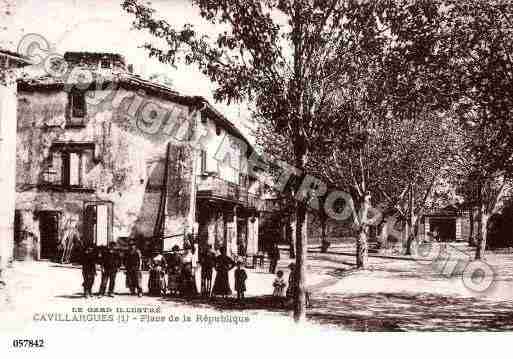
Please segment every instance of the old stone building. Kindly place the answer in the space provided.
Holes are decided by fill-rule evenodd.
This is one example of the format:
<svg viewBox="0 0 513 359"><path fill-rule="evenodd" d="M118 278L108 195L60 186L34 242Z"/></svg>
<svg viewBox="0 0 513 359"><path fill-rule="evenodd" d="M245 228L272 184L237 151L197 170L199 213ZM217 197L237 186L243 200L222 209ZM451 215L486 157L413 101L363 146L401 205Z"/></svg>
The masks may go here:
<svg viewBox="0 0 513 359"><path fill-rule="evenodd" d="M200 242L218 246L225 245L231 253L235 253L239 255L254 254L258 251L259 227L259 215L261 208L262 184L251 175L248 166L248 157L253 151L250 145L232 124L225 121L222 116L213 117L203 116L201 120L205 129L210 134L201 146L197 174L197 213Z"/></svg>
<svg viewBox="0 0 513 359"><path fill-rule="evenodd" d="M0 207L0 271L12 257L13 249L13 231L14 225L15 191L16 151L16 107L17 103L16 96L17 92L16 81L16 75L10 72L24 67L30 64L28 60L22 56L18 54L0 49L0 169L0 192L2 195L2 203Z"/></svg>
<svg viewBox="0 0 513 359"><path fill-rule="evenodd" d="M237 128L204 99L196 96L185 96L167 87L143 79L133 73L121 55L106 53L65 53L64 60L55 62L52 76L26 76L18 81L17 114L15 256L19 258L54 258L69 255L70 249L86 242L104 245L111 241L123 243L130 238L136 239L143 249L168 249L175 244L181 245L189 233L203 246L208 243L227 246L232 253L251 252L258 242L258 183L247 174L247 158L252 152L251 146Z"/></svg>

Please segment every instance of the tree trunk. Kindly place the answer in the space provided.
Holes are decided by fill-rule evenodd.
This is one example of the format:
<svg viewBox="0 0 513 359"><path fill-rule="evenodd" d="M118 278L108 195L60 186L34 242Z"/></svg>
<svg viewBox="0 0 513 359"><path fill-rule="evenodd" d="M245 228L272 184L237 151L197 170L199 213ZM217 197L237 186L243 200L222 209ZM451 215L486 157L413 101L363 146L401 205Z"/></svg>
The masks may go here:
<svg viewBox="0 0 513 359"><path fill-rule="evenodd" d="M380 244L380 249L389 249L387 248L388 244L388 226L386 221L383 221L380 226L379 240Z"/></svg>
<svg viewBox="0 0 513 359"><path fill-rule="evenodd" d="M365 269L368 261L368 228L367 219L368 211L370 207L370 196L367 195L362 197L360 209L360 213L358 235L356 242L356 265L357 269Z"/></svg>
<svg viewBox="0 0 513 359"><path fill-rule="evenodd" d="M294 225L292 220L292 216L289 216L286 223L286 229L285 227L286 237L287 238L289 245L289 258L291 259L295 259L295 240L294 231L292 227Z"/></svg>
<svg viewBox="0 0 513 359"><path fill-rule="evenodd" d="M473 206L470 210L469 217L470 228L468 241L468 245L471 246L475 245L474 236L474 210Z"/></svg>
<svg viewBox="0 0 513 359"><path fill-rule="evenodd" d="M368 229L368 225L361 225L359 231L357 241L357 252L356 265L358 269L365 269L367 265L368 259L368 249L367 245Z"/></svg>
<svg viewBox="0 0 513 359"><path fill-rule="evenodd" d="M405 254L408 255L412 255L412 245L414 241L417 236L419 227L418 223L418 219L412 218L413 223L410 226L410 230L407 241L406 246L406 250Z"/></svg>
<svg viewBox="0 0 513 359"><path fill-rule="evenodd" d="M322 253L326 253L329 246L329 244L326 238L326 219L325 217L321 215L320 221L321 223L321 251Z"/></svg>
<svg viewBox="0 0 513 359"><path fill-rule="evenodd" d="M486 212L485 205L482 203L480 203L478 217L478 239L477 243L475 259L478 260L484 260L485 254L487 235L488 214Z"/></svg>
<svg viewBox="0 0 513 359"><path fill-rule="evenodd" d="M414 210L414 192L413 185L410 185L408 201L409 201L408 206L408 217L407 221L409 225L406 233L407 235L406 245L406 249L405 254L408 255L412 255L412 244L414 240L416 231L415 228L416 223L415 219Z"/></svg>
<svg viewBox="0 0 513 359"><path fill-rule="evenodd" d="M306 317L306 269L305 265L307 257L307 210L306 203L301 201L297 203L296 214L296 279L296 291L294 301L294 320L297 322L303 321Z"/></svg>
<svg viewBox="0 0 513 359"><path fill-rule="evenodd" d="M403 232L401 236L401 250L404 250L404 252L407 256L408 254L409 240L410 226L409 219L406 219L405 222L403 229Z"/></svg>

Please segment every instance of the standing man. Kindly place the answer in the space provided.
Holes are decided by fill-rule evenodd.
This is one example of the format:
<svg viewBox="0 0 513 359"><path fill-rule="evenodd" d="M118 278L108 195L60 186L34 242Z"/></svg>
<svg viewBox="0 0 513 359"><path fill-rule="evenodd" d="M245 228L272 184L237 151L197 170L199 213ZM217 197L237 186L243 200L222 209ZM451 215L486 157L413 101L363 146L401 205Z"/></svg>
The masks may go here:
<svg viewBox="0 0 513 359"><path fill-rule="evenodd" d="M279 249L276 243L272 243L269 253L270 263L269 272L274 274L276 270L277 264L280 258L280 254Z"/></svg>
<svg viewBox="0 0 513 359"><path fill-rule="evenodd" d="M136 244L133 240L130 244L130 248L126 260L126 272L128 285L131 294L135 294L136 290L139 297L143 296L142 295L142 257L141 251L137 248Z"/></svg>
<svg viewBox="0 0 513 359"><path fill-rule="evenodd" d="M113 298L114 294L116 276L121 264L121 259L119 253L115 247L116 246L115 242L110 242L107 249L103 253L101 261L101 282L99 295L101 296L105 295L106 288L108 282L109 284L108 296Z"/></svg>
<svg viewBox="0 0 513 359"><path fill-rule="evenodd" d="M87 244L81 257L82 272L83 278L84 297L87 298L92 297L92 289L94 282L96 274L96 268L97 254L92 244Z"/></svg>
<svg viewBox="0 0 513 359"><path fill-rule="evenodd" d="M213 269L214 269L216 262L216 256L215 252L210 244L209 244L206 251L202 255L200 264L201 266L201 292L203 296L210 297L212 282Z"/></svg>

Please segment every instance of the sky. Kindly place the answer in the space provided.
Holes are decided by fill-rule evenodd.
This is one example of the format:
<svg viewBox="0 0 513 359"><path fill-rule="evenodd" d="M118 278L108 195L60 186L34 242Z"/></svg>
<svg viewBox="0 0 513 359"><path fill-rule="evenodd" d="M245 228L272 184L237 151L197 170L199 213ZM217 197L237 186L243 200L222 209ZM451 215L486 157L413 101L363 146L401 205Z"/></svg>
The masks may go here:
<svg viewBox="0 0 513 359"><path fill-rule="evenodd" d="M134 65L135 72L146 77L153 74L163 74L172 80L176 90L186 95L197 95L205 97L246 135L250 141L254 142L249 130L252 126L247 105L229 105L214 102L212 94L215 87L208 78L192 66L180 65L175 69L148 57L147 52L139 47L145 42L153 39L143 32L131 29L132 15L126 13L120 6L122 0L0 0L0 47L15 51L18 44L25 34L36 33L43 36L54 46L57 53L63 54L67 51L109 52L122 54L128 63ZM202 19L197 8L193 7L189 0L153 0L151 5L157 9L159 16L164 18L170 23L179 27L186 23L192 23L198 31L213 37L219 30Z"/></svg>

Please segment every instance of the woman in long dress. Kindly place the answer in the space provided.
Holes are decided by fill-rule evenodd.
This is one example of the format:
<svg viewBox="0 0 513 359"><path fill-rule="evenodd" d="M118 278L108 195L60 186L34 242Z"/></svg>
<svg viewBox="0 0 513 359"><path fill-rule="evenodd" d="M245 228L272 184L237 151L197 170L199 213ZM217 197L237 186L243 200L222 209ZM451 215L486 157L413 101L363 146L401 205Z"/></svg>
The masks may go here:
<svg viewBox="0 0 513 359"><path fill-rule="evenodd" d="M223 247L220 249L221 253L216 259L216 265L215 267L216 271L216 275L212 291L212 295L219 295L223 297L229 296L232 292L230 287L229 278L229 271L235 266L235 262L226 254L226 248Z"/></svg>
<svg viewBox="0 0 513 359"><path fill-rule="evenodd" d="M286 296L290 299L294 299L295 295L297 289L295 275L296 277L296 267L294 263L290 263L289 266L290 271L288 279L288 287L286 292Z"/></svg>
<svg viewBox="0 0 513 359"><path fill-rule="evenodd" d="M164 257L160 253L156 253L156 256L152 258L150 265L149 278L148 283L149 295L154 296L161 296L165 295L166 291L165 274L166 266L166 262Z"/></svg>
<svg viewBox="0 0 513 359"><path fill-rule="evenodd" d="M190 247L186 247L184 256L182 258L183 267L182 268L182 288L181 292L183 296L190 298L196 296L198 293L196 285L195 275L193 267L194 265L194 256Z"/></svg>

